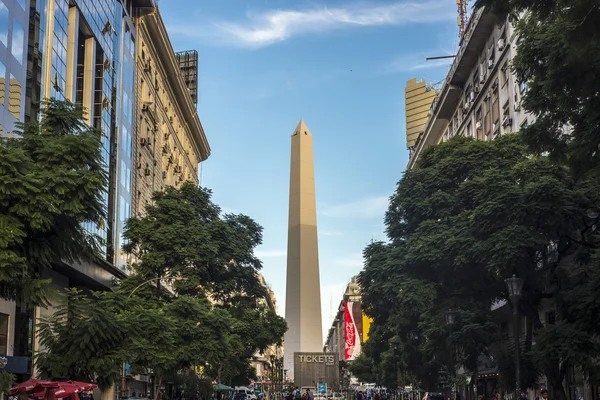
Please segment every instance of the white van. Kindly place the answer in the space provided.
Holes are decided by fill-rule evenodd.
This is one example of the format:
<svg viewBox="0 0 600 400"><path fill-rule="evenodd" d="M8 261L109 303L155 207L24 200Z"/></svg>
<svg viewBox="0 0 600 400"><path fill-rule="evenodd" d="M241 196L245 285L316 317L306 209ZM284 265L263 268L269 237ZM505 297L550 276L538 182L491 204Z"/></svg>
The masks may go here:
<svg viewBox="0 0 600 400"><path fill-rule="evenodd" d="M257 397L254 391L247 387L239 386L234 388L235 393L240 393L245 394L247 399L250 400L257 400Z"/></svg>

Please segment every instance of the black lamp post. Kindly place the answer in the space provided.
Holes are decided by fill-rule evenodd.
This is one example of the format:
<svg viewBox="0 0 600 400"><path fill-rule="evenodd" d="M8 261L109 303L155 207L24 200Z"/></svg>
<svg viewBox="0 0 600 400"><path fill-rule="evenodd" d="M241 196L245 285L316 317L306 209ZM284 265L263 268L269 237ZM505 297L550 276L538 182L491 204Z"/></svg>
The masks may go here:
<svg viewBox="0 0 600 400"><path fill-rule="evenodd" d="M449 346L450 358L449 369L451 384L451 392L454 396L454 376L455 372L454 363L453 344L452 335L452 329L455 322L456 313L453 309L448 309L445 314L446 322L449 328Z"/></svg>
<svg viewBox="0 0 600 400"><path fill-rule="evenodd" d="M523 279L517 277L513 273L513 277L505 279L505 283L507 284L509 296L513 307L513 321L514 329L515 351L515 379L516 377L515 395L514 399L517 400L520 398L520 357L519 318L518 310L519 302L522 292L522 288L524 281Z"/></svg>
<svg viewBox="0 0 600 400"><path fill-rule="evenodd" d="M400 387L398 380L399 380L398 371L398 361L399 347L400 343L397 341L395 339L392 343L393 356L394 360L395 379L397 388L397 392L398 394L399 385Z"/></svg>

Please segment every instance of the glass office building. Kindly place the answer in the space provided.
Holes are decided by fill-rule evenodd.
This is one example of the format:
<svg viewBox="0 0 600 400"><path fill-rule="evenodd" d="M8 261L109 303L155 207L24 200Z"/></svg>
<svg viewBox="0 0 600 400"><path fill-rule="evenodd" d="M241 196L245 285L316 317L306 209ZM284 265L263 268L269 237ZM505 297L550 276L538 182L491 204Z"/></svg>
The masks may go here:
<svg viewBox="0 0 600 400"><path fill-rule="evenodd" d="M22 39L29 43L28 62L28 72L15 75L22 78L27 75L25 107L23 118L27 120L39 118L42 98L65 99L82 104L87 111L86 121L101 132L103 157L111 182L103 197L108 214L107 220L100 224L85 224L86 230L101 237L106 243L102 250L108 267L113 266L123 270L126 263L120 251L124 224L131 213L131 189L134 80L134 68L135 28L130 18L136 7L136 1L128 0L30 0L28 12L21 15L29 34L28 40ZM16 4L27 0L0 0Z"/></svg>
<svg viewBox="0 0 600 400"><path fill-rule="evenodd" d="M9 135L13 131L15 122L22 121L24 117L25 87L27 76L27 36L29 0L0 0L0 131L3 136Z"/></svg>

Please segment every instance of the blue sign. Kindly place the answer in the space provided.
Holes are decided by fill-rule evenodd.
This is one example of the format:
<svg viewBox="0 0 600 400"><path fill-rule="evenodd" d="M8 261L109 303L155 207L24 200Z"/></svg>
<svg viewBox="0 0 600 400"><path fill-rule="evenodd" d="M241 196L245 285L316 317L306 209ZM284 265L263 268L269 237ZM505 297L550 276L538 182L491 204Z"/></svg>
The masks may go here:
<svg viewBox="0 0 600 400"><path fill-rule="evenodd" d="M318 386L318 395L326 395L327 393L327 384L323 383L319 383Z"/></svg>

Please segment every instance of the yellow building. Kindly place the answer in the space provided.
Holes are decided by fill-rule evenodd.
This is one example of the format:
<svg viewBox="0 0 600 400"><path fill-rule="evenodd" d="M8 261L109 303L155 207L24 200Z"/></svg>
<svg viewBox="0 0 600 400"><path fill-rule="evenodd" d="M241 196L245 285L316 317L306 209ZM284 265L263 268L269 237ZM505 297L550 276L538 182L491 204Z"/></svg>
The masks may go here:
<svg viewBox="0 0 600 400"><path fill-rule="evenodd" d="M282 356L283 352L283 347L281 346L271 345L266 348L264 352L256 352L253 358L252 365L256 371L256 375L261 382L267 382L271 380L271 372L272 368L271 361L271 356L274 356L278 358ZM271 311L276 312L277 308L276 299L273 291L267 283L262 274L258 273L258 279L261 285L265 288L267 295L262 305L266 305Z"/></svg>
<svg viewBox="0 0 600 400"><path fill-rule="evenodd" d="M152 192L163 190L167 185L178 186L187 180L199 185L198 164L210 156L210 148L190 93L183 78L163 21L157 7L142 15L136 20L137 39L136 46L135 100L134 159L132 216L143 214L144 207L151 201Z"/></svg>
<svg viewBox="0 0 600 400"><path fill-rule="evenodd" d="M418 139L423 132L426 124L429 118L433 103L437 96L437 91L431 88L423 81L419 81L415 78L406 82L405 92L406 134L407 148L412 149L416 144Z"/></svg>

